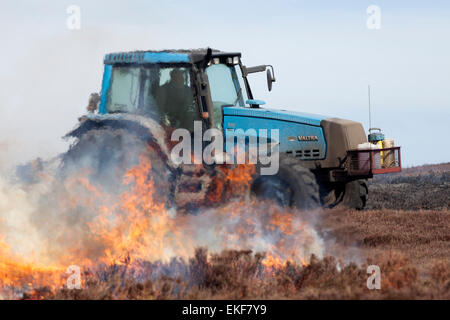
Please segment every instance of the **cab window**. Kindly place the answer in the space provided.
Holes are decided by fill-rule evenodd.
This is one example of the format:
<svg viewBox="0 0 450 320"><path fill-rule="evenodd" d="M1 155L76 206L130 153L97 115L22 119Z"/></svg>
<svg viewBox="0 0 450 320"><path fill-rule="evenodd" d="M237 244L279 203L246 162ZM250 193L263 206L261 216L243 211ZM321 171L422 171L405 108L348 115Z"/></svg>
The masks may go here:
<svg viewBox="0 0 450 320"><path fill-rule="evenodd" d="M222 128L222 107L225 106L237 106L235 105L244 106L244 89L242 89L236 71L235 66L228 66L224 64L213 64L206 69L210 85L211 96L213 103L214 120L218 128Z"/></svg>

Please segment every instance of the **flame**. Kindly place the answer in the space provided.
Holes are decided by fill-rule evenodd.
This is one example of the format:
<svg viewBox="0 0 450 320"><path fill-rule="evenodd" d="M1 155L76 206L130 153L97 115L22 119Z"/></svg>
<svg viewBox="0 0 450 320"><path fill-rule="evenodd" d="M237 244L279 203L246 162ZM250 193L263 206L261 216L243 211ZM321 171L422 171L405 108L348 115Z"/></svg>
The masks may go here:
<svg viewBox="0 0 450 320"><path fill-rule="evenodd" d="M239 164L234 167L224 166L218 167L218 173L213 182L213 187L208 196L209 201L213 203L220 203L221 200L226 199L230 199L234 197L238 197L246 194L250 187L255 171L255 166L250 164L249 165Z"/></svg>
<svg viewBox="0 0 450 320"><path fill-rule="evenodd" d="M282 261L280 257L271 255L272 254L267 254L265 258L262 262L262 264L266 267L266 271L271 271L282 268L285 264L285 261Z"/></svg>
<svg viewBox="0 0 450 320"><path fill-rule="evenodd" d="M61 287L64 281L64 267L55 265L47 266L34 262L28 262L21 258L16 256L11 252L9 247L2 238L0 241L0 299L3 295L6 288L22 288L29 289L46 286L55 291L59 287Z"/></svg>
<svg viewBox="0 0 450 320"><path fill-rule="evenodd" d="M159 203L154 197L155 191L153 179L147 177L152 165L142 156L139 165L126 172L124 183L131 186L130 190L125 192L121 195L119 204L112 207L103 207L98 217L90 226L94 241L103 243L106 249L105 254L100 261L107 263L119 263L127 255L132 259L158 260L170 256L171 252L166 248L176 248L182 251L190 248L186 248L187 244L182 242L182 219L173 219L163 203Z"/></svg>
<svg viewBox="0 0 450 320"><path fill-rule="evenodd" d="M246 198L255 172L254 165L238 165L234 167L221 166L209 192L208 197L209 202L216 205L195 215L181 214L173 208L167 208L165 202L158 198L153 178L149 175L152 167L144 153L139 158L139 163L126 172L123 181L125 190L117 197L106 192L85 177L86 172L82 172L66 181L63 189L56 198L56 207L77 210L93 211L93 216L86 219L84 227L76 230L67 229L54 241L42 242L42 252L36 252L36 257L46 257L51 263L41 264L31 257L18 256L10 247L6 237L0 238L0 293L9 288L22 288L26 289L47 286L53 290L63 287L67 278L66 270L69 265L80 265L84 271L101 264L108 265L129 265L139 269L138 261L167 261L172 258L178 257L186 260L193 256L196 247L205 246L217 252L227 249L250 250L267 253L262 263L269 271L283 267L287 261L299 262L305 265L311 253L321 252L320 240L312 227L302 219L297 211L280 208L272 203L258 201ZM218 206L225 198L225 205Z"/></svg>

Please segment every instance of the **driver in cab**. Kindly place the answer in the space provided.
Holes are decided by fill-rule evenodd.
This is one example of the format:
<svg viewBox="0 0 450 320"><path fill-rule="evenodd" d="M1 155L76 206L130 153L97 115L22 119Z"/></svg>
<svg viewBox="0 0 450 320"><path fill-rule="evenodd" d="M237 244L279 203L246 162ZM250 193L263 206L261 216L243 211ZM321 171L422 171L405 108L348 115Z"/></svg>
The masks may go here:
<svg viewBox="0 0 450 320"><path fill-rule="evenodd" d="M193 121L196 120L195 114L196 114L193 101L193 94L190 86L185 84L185 72L175 67L170 73L170 80L160 87L158 89L156 95L156 100L162 121L165 126L175 128L185 128L192 132L193 126Z"/></svg>

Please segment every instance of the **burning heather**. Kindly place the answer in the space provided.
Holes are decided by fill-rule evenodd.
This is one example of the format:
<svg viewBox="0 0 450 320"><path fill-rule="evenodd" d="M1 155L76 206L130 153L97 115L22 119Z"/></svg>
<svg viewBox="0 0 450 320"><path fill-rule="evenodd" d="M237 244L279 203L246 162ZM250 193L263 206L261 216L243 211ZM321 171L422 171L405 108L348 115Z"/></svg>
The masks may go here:
<svg viewBox="0 0 450 320"><path fill-rule="evenodd" d="M53 292L64 288L70 273L66 273L69 266L79 266L82 271L81 280L82 288L93 278L98 280L106 277L111 267L122 271L125 277L141 282L163 275L189 277L188 260L199 254L198 247L207 248L211 254L232 250L260 253L260 272L271 272L286 265L287 262L307 265L312 254L322 258L323 243L310 222L299 211L281 208L271 202L257 201L248 197L248 190L253 167L241 165L221 170L225 178L214 182L215 192L209 196L210 206L190 214L168 205L156 186L154 177L150 175L152 163L141 153L136 163L127 169L121 179L121 183L113 188L89 178L89 173L83 169L71 171L70 175L53 174L51 169L39 171L38 181L17 183L0 180L0 210L2 214L0 224L0 293L2 298L22 298L24 293L44 287ZM230 184L232 192L226 195L222 184ZM219 205L217 199L227 197L226 205ZM32 298L43 298L41 294L34 294Z"/></svg>

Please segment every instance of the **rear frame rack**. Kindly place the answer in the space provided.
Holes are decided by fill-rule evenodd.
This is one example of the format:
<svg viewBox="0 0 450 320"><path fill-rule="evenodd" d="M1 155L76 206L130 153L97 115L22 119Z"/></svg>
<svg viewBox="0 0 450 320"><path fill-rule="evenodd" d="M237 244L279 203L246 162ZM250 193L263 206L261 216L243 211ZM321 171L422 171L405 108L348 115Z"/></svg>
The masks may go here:
<svg viewBox="0 0 450 320"><path fill-rule="evenodd" d="M348 150L347 152L346 167L348 176L368 176L378 174L401 172L401 156L400 147L395 147L375 149L362 149Z"/></svg>

